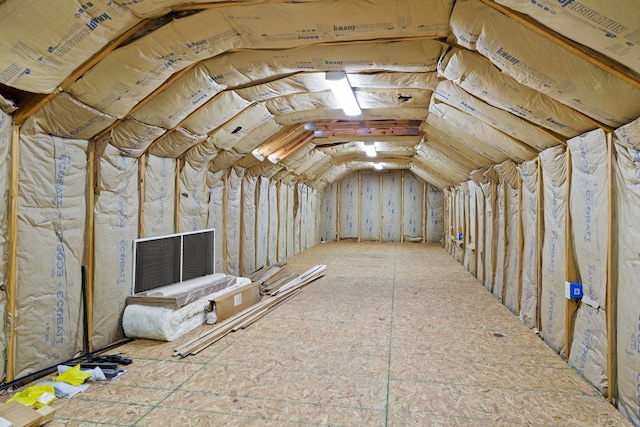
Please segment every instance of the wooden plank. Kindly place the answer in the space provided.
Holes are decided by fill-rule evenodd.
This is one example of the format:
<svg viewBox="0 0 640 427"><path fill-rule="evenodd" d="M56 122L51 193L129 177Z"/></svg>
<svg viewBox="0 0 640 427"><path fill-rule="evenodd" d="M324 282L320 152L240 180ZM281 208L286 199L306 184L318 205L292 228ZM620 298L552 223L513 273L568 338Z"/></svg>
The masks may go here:
<svg viewBox="0 0 640 427"><path fill-rule="evenodd" d="M12 422L14 427L34 427L42 424L44 417L44 415L30 407L21 404L16 401L12 401L4 404L0 404L0 417Z"/></svg>
<svg viewBox="0 0 640 427"><path fill-rule="evenodd" d="M273 291L277 290L288 282L297 277L298 277L298 275L294 273L288 273L283 277L270 284L263 289L265 293L270 295Z"/></svg>
<svg viewBox="0 0 640 427"><path fill-rule="evenodd" d="M95 194L96 154L95 156L96 147L96 143L91 143L89 148L88 159L87 182L88 193L87 200L88 207L87 210L87 224L88 236L86 260L87 258L86 283L87 325L88 347L87 351L93 351L93 346L92 342L93 334L93 310L95 279Z"/></svg>
<svg viewBox="0 0 640 427"><path fill-rule="evenodd" d="M9 174L9 194L7 222L8 222L8 231L7 246L8 254L7 277L7 295L8 301L7 308L9 319L9 332L7 354L7 373L6 383L14 380L16 320L17 278L17 235L18 213L18 189L19 153L19 145L20 127L14 123L10 150L11 162Z"/></svg>
<svg viewBox="0 0 640 427"><path fill-rule="evenodd" d="M615 355L615 346L617 343L617 318L614 308L614 301L617 296L614 288L613 275L613 251L614 241L613 218L615 214L614 203L614 173L613 168L614 154L613 135L610 133L606 133L608 153L608 217L607 262L606 306L607 342L607 372L608 384L606 397L611 402L616 398L617 382L617 367Z"/></svg>
<svg viewBox="0 0 640 427"><path fill-rule="evenodd" d="M506 15L538 34L585 60L605 71L612 74L617 77L634 86L640 89L640 82L620 70L616 69L617 65L608 64L599 59L600 55L596 52L584 46L584 48L589 50L591 54L587 54L583 51L575 46L574 43L552 31L534 23L528 18L519 13L513 11L507 8L497 4L491 0L480 0L485 4L494 9Z"/></svg>
<svg viewBox="0 0 640 427"><path fill-rule="evenodd" d="M138 228L138 238L144 238L144 233L145 195L146 185L145 180L146 170L145 172L148 153L144 153L143 155L138 158L138 171L139 193L139 205Z"/></svg>
<svg viewBox="0 0 640 427"><path fill-rule="evenodd" d="M573 255L572 244L572 224L570 207L571 197L572 158L570 150L567 150L567 172L566 184L567 188L566 209L566 228L565 232L566 238L566 281L577 281L577 274ZM575 300L565 298L566 303L565 332L565 343L566 349L565 356L565 360L569 361L573 332L573 316L577 310L578 304Z"/></svg>

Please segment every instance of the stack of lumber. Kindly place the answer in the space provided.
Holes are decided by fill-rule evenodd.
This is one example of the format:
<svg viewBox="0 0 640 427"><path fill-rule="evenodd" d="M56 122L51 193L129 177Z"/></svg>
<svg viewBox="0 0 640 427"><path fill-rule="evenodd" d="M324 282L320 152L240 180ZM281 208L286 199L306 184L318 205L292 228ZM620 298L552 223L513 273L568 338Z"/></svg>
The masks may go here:
<svg viewBox="0 0 640 427"><path fill-rule="evenodd" d="M247 327L272 310L276 307L299 293L303 287L324 275L326 270L326 265L318 265L287 282L284 282L267 297L233 316L211 326L206 332L174 349L174 356L183 358L193 354L197 354L228 334ZM283 266L273 266L266 269L256 277L252 275L254 280L259 282L266 272L274 267L282 269ZM282 270L278 270L269 278L273 278Z"/></svg>

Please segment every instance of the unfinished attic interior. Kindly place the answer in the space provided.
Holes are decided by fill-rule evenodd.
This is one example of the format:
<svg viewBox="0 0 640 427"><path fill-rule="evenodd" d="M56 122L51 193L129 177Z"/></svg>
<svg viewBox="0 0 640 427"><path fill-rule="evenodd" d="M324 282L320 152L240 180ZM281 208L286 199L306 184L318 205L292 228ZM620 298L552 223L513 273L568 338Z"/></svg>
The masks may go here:
<svg viewBox="0 0 640 427"><path fill-rule="evenodd" d="M640 425L640 9L636 0L347 0L253 1L107 0L73 1L0 0L0 314L0 373L3 402L21 388L50 374L50 368L98 352L122 353L134 360L119 380L92 386L71 399L57 398L50 426L254 425ZM127 320L154 329L146 310L127 315L138 300L136 281L143 270L156 275L148 282L180 288L186 282L177 252L190 266L188 281L225 277L227 285L255 289L261 274L284 266L291 278L322 264L324 277L297 289L283 305L261 287L255 303L276 306L264 318L185 358L174 355L217 325L205 324L205 307L187 314L198 321L190 328L177 316L172 336L127 330ZM182 245L135 251L138 243L167 241L166 235L205 244L181 251ZM172 316L180 309L150 304L154 316ZM217 300L207 294L196 300L210 309ZM350 111L340 95L352 96Z"/></svg>

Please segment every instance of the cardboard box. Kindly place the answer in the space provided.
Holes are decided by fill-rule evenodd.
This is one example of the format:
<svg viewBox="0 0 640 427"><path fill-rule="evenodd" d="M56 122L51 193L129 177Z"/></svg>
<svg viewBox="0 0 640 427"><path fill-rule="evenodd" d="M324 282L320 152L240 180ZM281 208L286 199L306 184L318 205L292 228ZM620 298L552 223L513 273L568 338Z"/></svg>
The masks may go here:
<svg viewBox="0 0 640 427"><path fill-rule="evenodd" d="M220 294L210 301L210 312L215 310L217 319L216 322L222 321L259 302L261 299L259 283L253 282L234 289L230 289L226 292Z"/></svg>

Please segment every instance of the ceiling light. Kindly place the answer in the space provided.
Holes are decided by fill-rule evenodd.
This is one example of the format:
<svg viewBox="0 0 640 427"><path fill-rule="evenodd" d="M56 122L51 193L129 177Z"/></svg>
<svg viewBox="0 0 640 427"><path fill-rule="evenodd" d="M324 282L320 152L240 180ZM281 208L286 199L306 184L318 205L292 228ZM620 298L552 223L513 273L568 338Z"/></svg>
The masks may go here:
<svg viewBox="0 0 640 427"><path fill-rule="evenodd" d="M334 95L338 100L345 114L351 116L356 116L361 114L361 110L356 99L352 88L345 73L341 71L330 71L326 73L326 80L330 87Z"/></svg>
<svg viewBox="0 0 640 427"><path fill-rule="evenodd" d="M375 157L378 155L377 154L374 143L372 142L365 142L364 148L366 153L368 157Z"/></svg>
<svg viewBox="0 0 640 427"><path fill-rule="evenodd" d="M251 153L255 158L261 162L264 161L264 156L259 152L257 148L252 151L251 152Z"/></svg>
<svg viewBox="0 0 640 427"><path fill-rule="evenodd" d="M374 168L377 170L382 170L383 168L382 164L380 163L373 163Z"/></svg>

